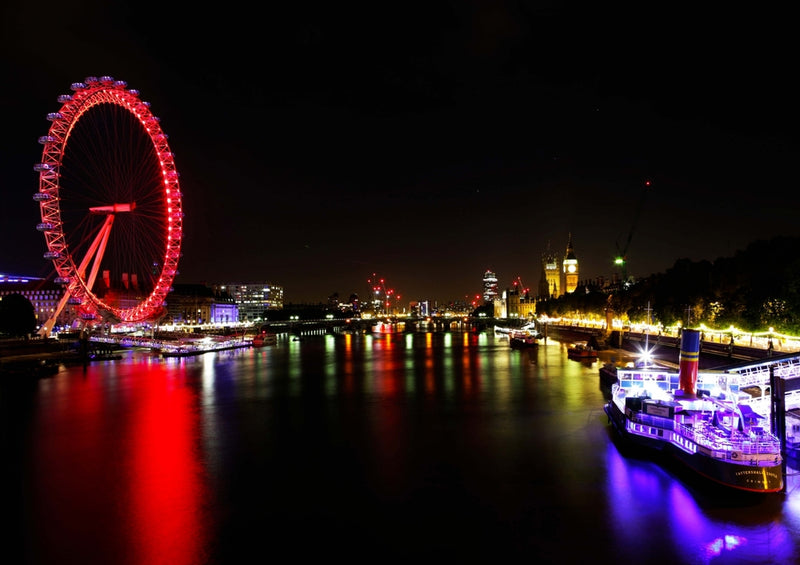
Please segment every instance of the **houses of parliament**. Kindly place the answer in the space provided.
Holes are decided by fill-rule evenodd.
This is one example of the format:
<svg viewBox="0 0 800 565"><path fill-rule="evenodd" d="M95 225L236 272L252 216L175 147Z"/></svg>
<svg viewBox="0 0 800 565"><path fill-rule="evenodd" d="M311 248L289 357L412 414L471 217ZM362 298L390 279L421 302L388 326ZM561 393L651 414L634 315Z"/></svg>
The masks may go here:
<svg viewBox="0 0 800 565"><path fill-rule="evenodd" d="M494 316L498 318L534 318L536 311L536 301L554 298L574 292L578 286L580 273L578 260L574 251L571 232L563 258L558 256L549 246L542 256L542 267L537 294L531 295L530 290L517 285L499 292L497 275L491 271L486 271L483 278L484 298L485 303L492 303L494 307Z"/></svg>

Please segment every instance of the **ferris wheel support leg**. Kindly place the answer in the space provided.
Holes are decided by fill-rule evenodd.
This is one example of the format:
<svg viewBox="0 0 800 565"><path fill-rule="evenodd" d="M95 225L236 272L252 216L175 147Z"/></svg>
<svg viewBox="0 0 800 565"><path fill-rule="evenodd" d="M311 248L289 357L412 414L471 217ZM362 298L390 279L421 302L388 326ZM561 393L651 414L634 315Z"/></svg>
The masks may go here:
<svg viewBox="0 0 800 565"><path fill-rule="evenodd" d="M115 216L111 213L105 221L92 247L81 266L81 275L83 276L86 264L91 255L94 254L94 260L91 273L87 281L87 288L92 288L96 279L97 274L99 270L100 264L105 251L111 228ZM99 251L95 252L99 245Z"/></svg>
<svg viewBox="0 0 800 565"><path fill-rule="evenodd" d="M114 218L114 214L109 214L99 232L81 263L78 270L81 276L84 276L86 267L94 255L94 261L90 277L87 282L87 287L91 289L98 271L102 256L105 250ZM49 337L58 318L71 295L68 289L61 298L56 308L50 318L42 325L37 333L41 337ZM101 249L97 252L98 247Z"/></svg>
<svg viewBox="0 0 800 565"><path fill-rule="evenodd" d="M49 337L56 322L58 317L61 313L70 295L69 292L65 292L59 301L59 302L50 318L41 326L37 333L38 336L45 338Z"/></svg>

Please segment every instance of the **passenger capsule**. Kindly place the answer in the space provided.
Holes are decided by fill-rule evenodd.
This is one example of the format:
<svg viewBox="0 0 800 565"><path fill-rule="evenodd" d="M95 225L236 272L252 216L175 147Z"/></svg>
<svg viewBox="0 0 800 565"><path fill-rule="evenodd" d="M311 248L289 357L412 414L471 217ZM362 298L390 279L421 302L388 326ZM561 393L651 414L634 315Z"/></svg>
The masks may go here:
<svg viewBox="0 0 800 565"><path fill-rule="evenodd" d="M47 120L50 121L55 121L63 118L63 115L59 112L52 112L47 114Z"/></svg>
<svg viewBox="0 0 800 565"><path fill-rule="evenodd" d="M55 167L51 164L47 163L38 163L34 165L33 169L38 172L46 171L50 171L54 170Z"/></svg>
<svg viewBox="0 0 800 565"><path fill-rule="evenodd" d="M112 84L114 81L113 77L105 75L106 76L101 76L99 79L100 82L106 84Z"/></svg>
<svg viewBox="0 0 800 565"><path fill-rule="evenodd" d="M43 136L40 136L37 141L41 144L45 144L53 142L57 141L55 140L57 139L53 136L47 135Z"/></svg>
<svg viewBox="0 0 800 565"><path fill-rule="evenodd" d="M91 76L85 78L84 83L87 83L85 84L90 85L97 82L99 80L95 77Z"/></svg>
<svg viewBox="0 0 800 565"><path fill-rule="evenodd" d="M130 89L129 88L128 93L134 96L139 96L140 93L139 90L135 89Z"/></svg>
<svg viewBox="0 0 800 565"><path fill-rule="evenodd" d="M57 101L62 104L73 100L73 96L68 94L58 95Z"/></svg>
<svg viewBox="0 0 800 565"><path fill-rule="evenodd" d="M76 91L86 88L85 84L80 82L76 82L71 84L71 90Z"/></svg>
<svg viewBox="0 0 800 565"><path fill-rule="evenodd" d="M46 259L50 259L50 260L59 258L61 256L59 252L57 251L48 251L44 253L44 258Z"/></svg>
<svg viewBox="0 0 800 565"><path fill-rule="evenodd" d="M49 222L44 222L37 224L36 229L39 231L48 231L53 229L53 224Z"/></svg>
<svg viewBox="0 0 800 565"><path fill-rule="evenodd" d="M115 82L114 80L113 86L119 88L124 88L127 86L127 82L122 80L116 80Z"/></svg>
<svg viewBox="0 0 800 565"><path fill-rule="evenodd" d="M54 282L58 284L69 284L71 278L67 277L60 277L60 276L54 278Z"/></svg>
<svg viewBox="0 0 800 565"><path fill-rule="evenodd" d="M54 197L49 193L42 192L38 192L33 195L33 200L36 201L47 201L52 199Z"/></svg>

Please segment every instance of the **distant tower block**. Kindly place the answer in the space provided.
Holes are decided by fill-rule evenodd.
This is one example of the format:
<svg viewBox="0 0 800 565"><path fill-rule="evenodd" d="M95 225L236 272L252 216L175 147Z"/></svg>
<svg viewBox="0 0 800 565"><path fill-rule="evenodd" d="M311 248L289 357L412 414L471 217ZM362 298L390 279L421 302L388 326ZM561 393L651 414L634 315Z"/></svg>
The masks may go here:
<svg viewBox="0 0 800 565"><path fill-rule="evenodd" d="M565 258L563 262L563 269L565 280L565 292L570 293L574 292L578 285L579 275L579 267L577 259L574 252L571 233L570 232Z"/></svg>
<svg viewBox="0 0 800 565"><path fill-rule="evenodd" d="M498 295L498 280L496 274L488 269L483 276L483 298L485 303L491 304Z"/></svg>

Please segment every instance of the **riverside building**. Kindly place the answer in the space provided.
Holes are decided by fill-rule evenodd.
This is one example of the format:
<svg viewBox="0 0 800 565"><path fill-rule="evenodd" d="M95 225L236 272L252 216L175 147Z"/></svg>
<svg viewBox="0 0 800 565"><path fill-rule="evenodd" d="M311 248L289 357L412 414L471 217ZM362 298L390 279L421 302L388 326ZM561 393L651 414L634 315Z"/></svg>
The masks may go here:
<svg viewBox="0 0 800 565"><path fill-rule="evenodd" d="M264 313L268 310L279 310L284 308L284 287L262 281L261 283L230 283L213 285L214 292L221 294L225 293L231 296L238 309L239 322L252 322L264 319Z"/></svg>

